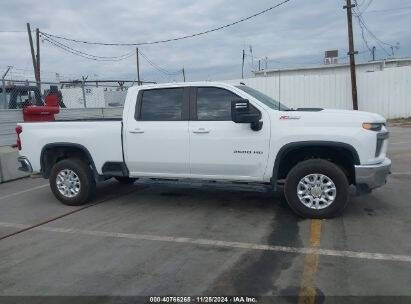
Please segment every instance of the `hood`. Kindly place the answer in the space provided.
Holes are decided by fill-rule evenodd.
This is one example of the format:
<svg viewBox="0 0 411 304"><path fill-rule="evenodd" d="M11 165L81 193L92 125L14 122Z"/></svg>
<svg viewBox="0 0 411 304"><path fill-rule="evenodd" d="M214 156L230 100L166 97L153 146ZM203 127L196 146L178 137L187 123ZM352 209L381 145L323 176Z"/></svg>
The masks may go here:
<svg viewBox="0 0 411 304"><path fill-rule="evenodd" d="M367 120L365 121L367 122L386 123L386 119L382 116L376 113L361 111L348 110L330 109L325 109L321 112L324 114L335 115L342 115L363 120Z"/></svg>
<svg viewBox="0 0 411 304"><path fill-rule="evenodd" d="M300 121L301 123L313 125L327 125L334 126L338 125L340 126L344 125L348 126L359 125L359 126L366 122L371 123L384 123L386 122L385 118L378 114L369 112L348 110L330 109L311 109L300 109L289 111L281 111L279 120L285 120Z"/></svg>

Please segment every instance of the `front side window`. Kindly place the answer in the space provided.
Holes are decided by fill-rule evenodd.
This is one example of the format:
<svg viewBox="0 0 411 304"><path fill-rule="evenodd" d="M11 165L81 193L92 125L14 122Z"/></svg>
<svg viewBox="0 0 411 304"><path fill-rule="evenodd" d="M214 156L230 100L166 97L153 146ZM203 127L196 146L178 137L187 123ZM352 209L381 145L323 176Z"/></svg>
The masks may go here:
<svg viewBox="0 0 411 304"><path fill-rule="evenodd" d="M250 95L259 101L271 108L275 110L278 110L285 111L290 109L283 104L264 94L263 93L252 88L244 85L240 85L242 86L235 86L239 89Z"/></svg>
<svg viewBox="0 0 411 304"><path fill-rule="evenodd" d="M197 90L197 120L220 121L231 121L231 104L232 100L240 98L240 97L233 93L225 89L212 87L199 87Z"/></svg>
<svg viewBox="0 0 411 304"><path fill-rule="evenodd" d="M145 121L178 121L182 119L182 111L184 88L165 88L167 89L162 89L144 90L142 93L140 115L140 120Z"/></svg>

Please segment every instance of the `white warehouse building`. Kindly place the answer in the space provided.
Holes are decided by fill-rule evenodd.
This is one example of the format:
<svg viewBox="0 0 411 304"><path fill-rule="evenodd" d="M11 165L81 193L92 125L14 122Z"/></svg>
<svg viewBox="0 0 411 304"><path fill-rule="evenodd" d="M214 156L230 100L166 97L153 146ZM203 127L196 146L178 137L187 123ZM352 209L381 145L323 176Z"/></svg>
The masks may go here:
<svg viewBox="0 0 411 304"><path fill-rule="evenodd" d="M346 63L342 64L326 64L314 66L294 68L278 69L270 69L259 71L253 71L254 77L264 77L277 76L278 74L289 75L301 75L302 73L305 75L314 75L344 73L349 73L349 64ZM382 71L385 69L401 67L407 66L411 66L411 58L402 58L400 59L390 59L356 63L356 69L357 73L368 72L375 72Z"/></svg>
<svg viewBox="0 0 411 304"><path fill-rule="evenodd" d="M253 71L254 77L243 79L228 80L227 83L236 84L242 82L249 86L259 90L290 107L317 107L343 109L352 109L351 85L350 70L349 64L326 64L316 66L280 69L269 69L261 71ZM380 60L356 64L357 80L358 102L360 110L378 113L388 118L411 117L411 58Z"/></svg>

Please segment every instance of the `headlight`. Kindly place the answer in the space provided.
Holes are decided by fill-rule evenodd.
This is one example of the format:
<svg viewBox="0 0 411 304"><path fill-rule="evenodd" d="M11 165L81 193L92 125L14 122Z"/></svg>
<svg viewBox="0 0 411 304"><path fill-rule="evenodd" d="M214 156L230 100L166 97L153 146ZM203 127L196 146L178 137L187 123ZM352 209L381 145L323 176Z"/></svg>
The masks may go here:
<svg viewBox="0 0 411 304"><path fill-rule="evenodd" d="M381 130L383 125L386 125L383 123L363 123L362 125L364 129L375 131L379 131Z"/></svg>

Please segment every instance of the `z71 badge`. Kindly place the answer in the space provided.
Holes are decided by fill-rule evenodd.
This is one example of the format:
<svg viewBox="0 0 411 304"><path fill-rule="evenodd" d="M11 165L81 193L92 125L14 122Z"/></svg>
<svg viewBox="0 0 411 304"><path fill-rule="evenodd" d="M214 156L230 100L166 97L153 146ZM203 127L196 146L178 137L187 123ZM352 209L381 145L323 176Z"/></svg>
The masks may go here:
<svg viewBox="0 0 411 304"><path fill-rule="evenodd" d="M284 115L282 117L281 115L279 119L282 120L298 120L302 117L298 116Z"/></svg>

